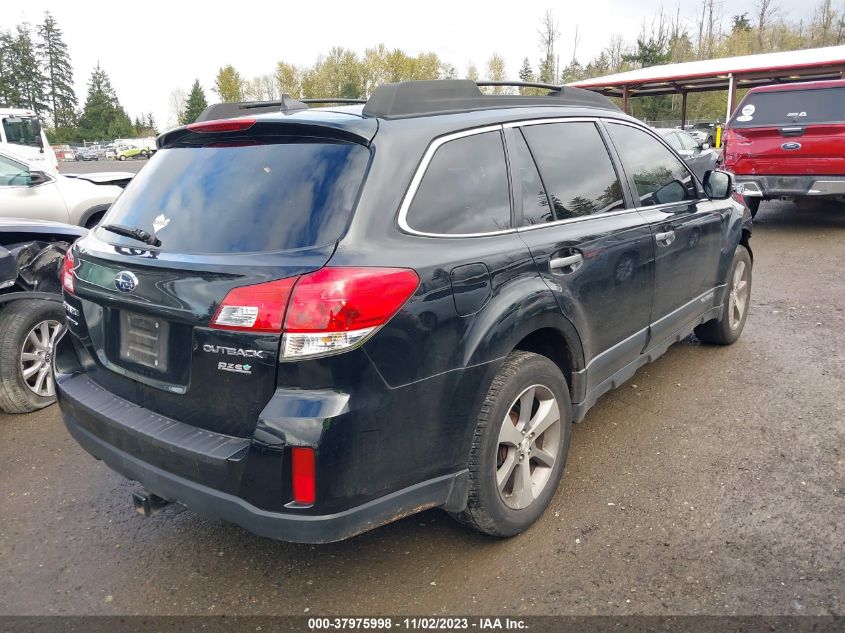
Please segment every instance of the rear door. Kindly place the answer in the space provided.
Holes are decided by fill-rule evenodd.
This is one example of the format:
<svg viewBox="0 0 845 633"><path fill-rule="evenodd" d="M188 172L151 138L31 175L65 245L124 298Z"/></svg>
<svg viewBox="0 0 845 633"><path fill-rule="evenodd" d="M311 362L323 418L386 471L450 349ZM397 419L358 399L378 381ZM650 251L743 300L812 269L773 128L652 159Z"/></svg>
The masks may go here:
<svg viewBox="0 0 845 633"><path fill-rule="evenodd" d="M210 142L201 139L157 152L111 208L102 222L77 248L75 293L66 297L81 316L70 326L80 339L90 360L88 370L93 380L123 398L180 421L234 436L250 436L258 415L274 391L280 334L270 326L211 326L222 301L233 289L287 279L321 268L331 256L337 241L347 224L371 156L364 145L331 139L274 136ZM158 247L105 230L110 224L141 228L160 241ZM289 281L283 281L256 294L258 302L275 302ZM250 308L234 308L230 316L247 319Z"/></svg>
<svg viewBox="0 0 845 633"><path fill-rule="evenodd" d="M845 175L845 86L839 87L748 93L729 124L729 136L726 151L726 164L740 174L779 175Z"/></svg>
<svg viewBox="0 0 845 633"><path fill-rule="evenodd" d="M649 346L657 344L712 306L714 296L713 289L721 282L718 273L723 237L727 229L731 201L711 201L704 196L688 168L655 136L640 127L619 122L607 122L607 128L624 166L630 188L638 198L639 211L651 226L655 251L655 277Z"/></svg>
<svg viewBox="0 0 845 633"><path fill-rule="evenodd" d="M654 249L648 224L640 214L626 204L621 175L612 160L598 122L593 120L572 120L564 122L533 123L510 129L509 156L517 168L513 179L521 207L520 235L527 244L541 275L554 294L563 313L576 327L581 337L587 365L588 390L633 360L645 345L651 307Z"/></svg>

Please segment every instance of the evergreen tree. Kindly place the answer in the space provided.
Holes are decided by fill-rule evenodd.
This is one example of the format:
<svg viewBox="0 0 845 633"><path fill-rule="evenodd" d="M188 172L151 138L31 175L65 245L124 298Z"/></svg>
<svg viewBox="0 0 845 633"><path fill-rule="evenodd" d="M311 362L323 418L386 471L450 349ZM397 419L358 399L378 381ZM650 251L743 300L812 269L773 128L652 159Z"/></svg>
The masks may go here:
<svg viewBox="0 0 845 633"><path fill-rule="evenodd" d="M108 138L118 138L131 136L134 132L132 122L120 104L108 77L98 64L93 71L89 83L88 95L79 122L79 132L82 139L87 140L100 140Z"/></svg>
<svg viewBox="0 0 845 633"><path fill-rule="evenodd" d="M39 65L31 35L29 23L24 23L16 26L16 32L11 45L10 81L13 85L18 97L18 103L11 104L31 109L38 113L49 111L49 107L46 102L45 89L46 82Z"/></svg>
<svg viewBox="0 0 845 633"><path fill-rule="evenodd" d="M208 106L208 104L203 90L198 79L196 79L192 87L186 102L185 109L180 124L189 124L195 122L199 116Z"/></svg>
<svg viewBox="0 0 845 633"><path fill-rule="evenodd" d="M0 102L11 106L20 103L20 94L13 80L14 59L13 46L14 41L11 35L8 31L0 31Z"/></svg>
<svg viewBox="0 0 845 633"><path fill-rule="evenodd" d="M61 31L58 27L54 18L49 11L45 13L44 21L36 28L40 40L36 45L36 50L46 79L45 90L45 96L53 115L53 127L57 129L70 127L75 125L76 114L75 109L78 103L73 87L73 72L70 57Z"/></svg>

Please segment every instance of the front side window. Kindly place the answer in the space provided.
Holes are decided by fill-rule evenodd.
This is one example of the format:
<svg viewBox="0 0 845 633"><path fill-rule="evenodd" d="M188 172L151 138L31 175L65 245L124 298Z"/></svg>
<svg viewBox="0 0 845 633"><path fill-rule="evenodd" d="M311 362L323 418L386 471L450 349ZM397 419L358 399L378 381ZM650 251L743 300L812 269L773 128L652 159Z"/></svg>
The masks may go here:
<svg viewBox="0 0 845 633"><path fill-rule="evenodd" d="M683 150L679 135L673 132L668 134L664 138L671 147L677 151Z"/></svg>
<svg viewBox="0 0 845 633"><path fill-rule="evenodd" d="M407 223L411 229L426 233L456 235L494 232L511 228L511 215L509 185L501 133L495 130L449 141L437 149L422 179L407 214Z"/></svg>
<svg viewBox="0 0 845 633"><path fill-rule="evenodd" d="M552 204L552 214L555 221L623 209L625 205L621 185L603 141L594 122L568 122L525 126L522 130L538 167Z"/></svg>
<svg viewBox="0 0 845 633"><path fill-rule="evenodd" d="M684 133L676 133L677 137L679 138L682 149L687 150L696 150L699 146L698 142L692 137L688 134Z"/></svg>
<svg viewBox="0 0 845 633"><path fill-rule="evenodd" d="M29 184L30 178L29 172L23 165L4 156L0 156L0 187L17 186L25 186Z"/></svg>
<svg viewBox="0 0 845 633"><path fill-rule="evenodd" d="M663 144L645 131L626 125L612 123L608 125L612 137L626 170L634 181L640 206L652 206L661 204L676 203L697 198L697 192L692 175L682 162Z"/></svg>
<svg viewBox="0 0 845 633"><path fill-rule="evenodd" d="M6 142L12 144L31 146L40 146L39 139L37 134L31 117L7 117L3 119L3 126Z"/></svg>

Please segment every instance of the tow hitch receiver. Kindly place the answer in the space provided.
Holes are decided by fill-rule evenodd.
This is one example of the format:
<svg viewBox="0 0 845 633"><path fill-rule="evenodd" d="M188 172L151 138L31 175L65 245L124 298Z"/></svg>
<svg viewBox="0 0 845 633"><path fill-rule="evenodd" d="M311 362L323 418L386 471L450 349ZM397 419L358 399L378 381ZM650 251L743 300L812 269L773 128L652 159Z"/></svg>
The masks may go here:
<svg viewBox="0 0 845 633"><path fill-rule="evenodd" d="M140 514L146 517L150 517L156 514L172 504L172 502L168 500L151 493L143 492L136 492L132 494L133 505L136 511Z"/></svg>

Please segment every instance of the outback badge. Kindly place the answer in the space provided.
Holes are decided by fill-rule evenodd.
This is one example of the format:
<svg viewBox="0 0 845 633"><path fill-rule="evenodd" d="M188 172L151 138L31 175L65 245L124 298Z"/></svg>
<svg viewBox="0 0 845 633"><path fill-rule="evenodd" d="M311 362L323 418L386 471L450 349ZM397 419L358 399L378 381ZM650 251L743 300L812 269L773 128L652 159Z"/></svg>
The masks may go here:
<svg viewBox="0 0 845 633"><path fill-rule="evenodd" d="M128 293L133 291L139 283L137 278L131 271L122 271L117 273L114 279L114 285L117 290L123 293Z"/></svg>

